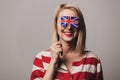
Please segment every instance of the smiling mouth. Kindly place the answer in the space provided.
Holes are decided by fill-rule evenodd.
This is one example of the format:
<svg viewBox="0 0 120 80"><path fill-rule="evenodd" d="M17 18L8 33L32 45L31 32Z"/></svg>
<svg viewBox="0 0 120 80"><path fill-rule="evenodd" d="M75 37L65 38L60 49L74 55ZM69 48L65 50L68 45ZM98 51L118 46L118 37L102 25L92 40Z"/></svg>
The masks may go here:
<svg viewBox="0 0 120 80"><path fill-rule="evenodd" d="M73 35L73 32L63 32L65 36L70 37Z"/></svg>

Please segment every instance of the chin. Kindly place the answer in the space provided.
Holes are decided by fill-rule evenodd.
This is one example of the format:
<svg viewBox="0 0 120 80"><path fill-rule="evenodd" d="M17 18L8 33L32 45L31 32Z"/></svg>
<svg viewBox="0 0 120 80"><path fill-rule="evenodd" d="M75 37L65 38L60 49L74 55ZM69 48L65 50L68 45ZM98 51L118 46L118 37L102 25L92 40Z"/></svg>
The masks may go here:
<svg viewBox="0 0 120 80"><path fill-rule="evenodd" d="M74 39L72 38L63 38L63 40L67 42L70 42Z"/></svg>

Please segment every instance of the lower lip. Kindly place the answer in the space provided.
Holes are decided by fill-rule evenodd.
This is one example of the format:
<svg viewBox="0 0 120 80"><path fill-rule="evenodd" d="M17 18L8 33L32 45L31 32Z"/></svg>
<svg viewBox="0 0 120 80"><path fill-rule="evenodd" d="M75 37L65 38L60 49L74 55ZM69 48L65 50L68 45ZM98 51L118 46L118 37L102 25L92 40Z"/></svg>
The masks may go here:
<svg viewBox="0 0 120 80"><path fill-rule="evenodd" d="M72 33L64 33L65 36L70 37L72 36Z"/></svg>

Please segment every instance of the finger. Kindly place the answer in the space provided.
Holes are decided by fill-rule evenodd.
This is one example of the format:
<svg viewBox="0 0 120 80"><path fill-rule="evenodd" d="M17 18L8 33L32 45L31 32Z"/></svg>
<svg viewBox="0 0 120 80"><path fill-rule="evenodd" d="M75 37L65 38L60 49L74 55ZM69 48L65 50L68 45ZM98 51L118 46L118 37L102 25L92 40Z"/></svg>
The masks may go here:
<svg viewBox="0 0 120 80"><path fill-rule="evenodd" d="M63 50L62 49L61 47L56 47L53 49L56 49L58 52Z"/></svg>
<svg viewBox="0 0 120 80"><path fill-rule="evenodd" d="M61 45L61 44L54 46L57 48L62 48Z"/></svg>
<svg viewBox="0 0 120 80"><path fill-rule="evenodd" d="M56 45L60 45L61 43L62 42L58 41L54 44Z"/></svg>
<svg viewBox="0 0 120 80"><path fill-rule="evenodd" d="M58 54L60 54L62 51L62 49L60 48L55 48L54 51Z"/></svg>
<svg viewBox="0 0 120 80"><path fill-rule="evenodd" d="M53 48L60 45L60 42L59 41L51 45L51 48Z"/></svg>

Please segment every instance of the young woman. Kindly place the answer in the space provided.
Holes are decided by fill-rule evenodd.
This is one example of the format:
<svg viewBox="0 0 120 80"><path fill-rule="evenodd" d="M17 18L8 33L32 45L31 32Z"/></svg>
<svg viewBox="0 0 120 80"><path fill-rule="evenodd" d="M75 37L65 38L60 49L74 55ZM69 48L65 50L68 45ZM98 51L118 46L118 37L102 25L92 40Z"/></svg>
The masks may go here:
<svg viewBox="0 0 120 80"><path fill-rule="evenodd" d="M83 16L79 8L76 6L72 4L62 4L60 5L59 5L57 9L56 9L54 21L54 28L53 39L53 43L50 47L50 50L42 51L36 56L33 65L33 70L31 76L31 80L103 80L103 77L101 64L100 59L91 52L85 50L86 38L86 30L84 21Z"/></svg>

